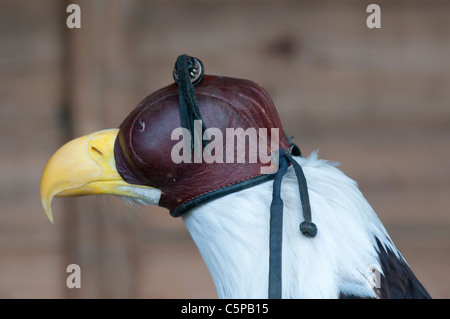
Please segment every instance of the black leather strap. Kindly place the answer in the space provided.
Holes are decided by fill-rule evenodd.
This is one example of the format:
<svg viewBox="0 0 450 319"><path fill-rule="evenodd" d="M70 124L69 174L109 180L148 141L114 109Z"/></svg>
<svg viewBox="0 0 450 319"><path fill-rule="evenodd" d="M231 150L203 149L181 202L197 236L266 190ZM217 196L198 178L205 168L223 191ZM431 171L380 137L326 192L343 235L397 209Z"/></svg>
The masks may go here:
<svg viewBox="0 0 450 319"><path fill-rule="evenodd" d="M282 299L282 251L283 229L283 202L281 198L281 187L282 179L286 172L289 163L292 164L297 178L302 207L304 221L300 225L300 230L302 234L308 237L315 237L317 233L317 228L311 219L311 211L307 186L306 179L301 167L292 157L292 155L282 150L279 155L279 168L275 176L273 184L273 190L272 201L270 209L270 227L269 250L269 288L268 297L271 299Z"/></svg>
<svg viewBox="0 0 450 319"><path fill-rule="evenodd" d="M281 185L282 179L287 170L288 163L284 156L280 156L279 161L279 168L275 176L273 184L273 190L272 201L270 209L270 227L269 250L269 288L268 297L271 299L282 299L282 249L283 227L283 206L284 204L281 198Z"/></svg>

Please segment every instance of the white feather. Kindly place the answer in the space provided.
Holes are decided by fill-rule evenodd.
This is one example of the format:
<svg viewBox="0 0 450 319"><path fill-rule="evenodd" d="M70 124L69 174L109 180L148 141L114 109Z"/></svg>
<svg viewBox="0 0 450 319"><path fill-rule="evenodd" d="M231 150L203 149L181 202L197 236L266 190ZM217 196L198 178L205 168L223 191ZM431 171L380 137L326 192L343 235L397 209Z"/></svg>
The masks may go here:
<svg viewBox="0 0 450 319"><path fill-rule="evenodd" d="M316 238L309 238L302 235L299 230L299 224L303 221L297 179L291 166L283 179L281 196L284 202L282 288L282 298L337 298L340 292L375 297L375 293L367 281L370 266L378 267L379 263L375 240L375 236L386 246L397 252L382 224L359 190L356 183L336 168L337 164L318 159L315 151L307 158L295 158L302 167L307 180L313 221L319 227ZM267 298L268 290L269 255L269 209L272 198L272 181L257 186L231 194L199 206L187 213L183 219L204 260L210 271L220 298Z"/></svg>

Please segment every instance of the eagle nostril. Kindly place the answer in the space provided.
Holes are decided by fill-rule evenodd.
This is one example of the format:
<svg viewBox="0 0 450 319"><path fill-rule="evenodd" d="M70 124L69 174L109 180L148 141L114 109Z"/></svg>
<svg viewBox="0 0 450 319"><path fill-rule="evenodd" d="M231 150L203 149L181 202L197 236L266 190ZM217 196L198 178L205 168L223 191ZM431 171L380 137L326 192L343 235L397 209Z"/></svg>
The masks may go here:
<svg viewBox="0 0 450 319"><path fill-rule="evenodd" d="M99 156L103 157L103 153L97 148L93 146L91 146L91 151Z"/></svg>

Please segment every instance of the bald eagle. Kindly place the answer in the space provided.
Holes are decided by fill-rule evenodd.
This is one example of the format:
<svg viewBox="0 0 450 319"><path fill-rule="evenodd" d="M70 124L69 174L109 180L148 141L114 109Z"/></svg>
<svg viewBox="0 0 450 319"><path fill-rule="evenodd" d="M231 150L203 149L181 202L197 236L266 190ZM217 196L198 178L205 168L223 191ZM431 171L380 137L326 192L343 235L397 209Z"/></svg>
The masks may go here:
<svg viewBox="0 0 450 319"><path fill-rule="evenodd" d="M250 81L217 76L208 76L182 83L183 78L192 78L203 72L203 65L196 60L183 55L174 74L176 82L148 96L135 108L118 129L103 130L68 142L53 155L44 170L41 181L41 201L48 218L53 222L51 202L55 196L72 196L98 194L113 194L148 205L158 205L168 208L173 217L181 216L208 267L220 298L268 298L268 287L279 287L279 298L431 298L415 276L389 236L385 228L358 188L357 184L338 169L337 164L318 158L317 151L304 158L283 132L276 110L266 92L258 85ZM270 154L284 154L289 159L280 175L281 166L274 165L272 173L260 173L263 163L246 161L228 163L217 161L213 163L199 162L175 163L171 155L175 144L180 141L173 138L173 131L180 127L192 133L192 121L201 118L206 125L200 131L212 144L213 127L222 132L231 127L254 128L279 128L278 146L275 150L266 137ZM309 217L314 223L314 232L303 236L299 228ZM282 216L276 227L271 221L281 212ZM238 151L238 146L234 145L230 151ZM243 150L250 150L247 142ZM206 144L200 149L206 151Z"/></svg>

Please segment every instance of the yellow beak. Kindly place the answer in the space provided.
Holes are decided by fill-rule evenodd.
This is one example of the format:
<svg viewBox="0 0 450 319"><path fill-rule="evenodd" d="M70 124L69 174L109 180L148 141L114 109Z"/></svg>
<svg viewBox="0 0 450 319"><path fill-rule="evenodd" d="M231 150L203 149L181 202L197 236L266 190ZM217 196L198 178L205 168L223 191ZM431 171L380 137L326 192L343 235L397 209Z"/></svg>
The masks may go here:
<svg viewBox="0 0 450 319"><path fill-rule="evenodd" d="M72 140L63 146L51 157L44 170L42 175L40 188L41 194L41 201L46 214L53 224L53 218L51 208L51 202L54 197L65 196L75 196L97 194L110 194L138 198L149 204L158 204L161 193L158 189L146 186L129 184L123 180L117 171L115 164L114 153L114 143L118 133L118 129L111 129L97 132Z"/></svg>

